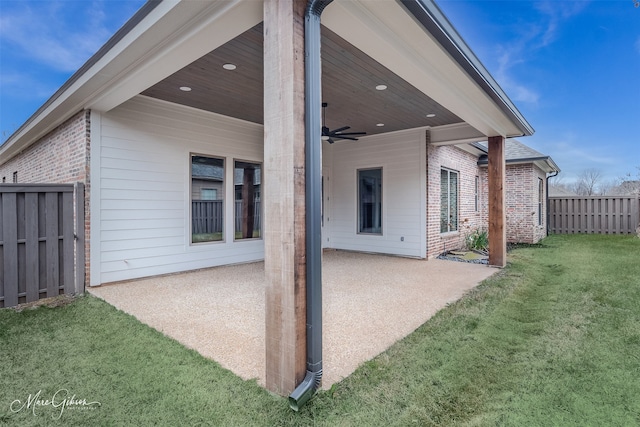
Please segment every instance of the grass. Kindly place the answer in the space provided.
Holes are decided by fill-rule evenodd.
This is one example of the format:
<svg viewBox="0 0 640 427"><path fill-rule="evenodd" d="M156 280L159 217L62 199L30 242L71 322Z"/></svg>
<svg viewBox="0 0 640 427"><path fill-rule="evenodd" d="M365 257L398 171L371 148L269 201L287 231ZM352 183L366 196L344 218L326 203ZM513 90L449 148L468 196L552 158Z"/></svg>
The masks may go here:
<svg viewBox="0 0 640 427"><path fill-rule="evenodd" d="M192 234L192 243L200 243L205 242L220 241L224 238L222 232L216 232L214 233L202 233Z"/></svg>
<svg viewBox="0 0 640 427"><path fill-rule="evenodd" d="M216 232L214 233L206 233L192 234L192 243L198 243L219 241L223 240L223 232ZM261 238L261 230L254 230L252 233L252 238ZM242 232L237 232L237 230L234 234L235 240L242 239Z"/></svg>
<svg viewBox="0 0 640 427"><path fill-rule="evenodd" d="M538 245L516 249L510 255L509 266L458 301L444 309L419 329L327 391L320 392L297 414L288 409L286 399L271 395L251 381L245 381L93 297L83 297L72 304L52 309L42 308L20 312L0 309L0 423L27 425L283 425L372 426L376 425L553 426L615 426L640 425L640 238L614 236L551 236ZM43 399L62 387L80 399L100 401L101 406L90 409L68 408L56 422L57 411L50 406L36 408L37 417L28 411L10 412L11 402L42 390Z"/></svg>

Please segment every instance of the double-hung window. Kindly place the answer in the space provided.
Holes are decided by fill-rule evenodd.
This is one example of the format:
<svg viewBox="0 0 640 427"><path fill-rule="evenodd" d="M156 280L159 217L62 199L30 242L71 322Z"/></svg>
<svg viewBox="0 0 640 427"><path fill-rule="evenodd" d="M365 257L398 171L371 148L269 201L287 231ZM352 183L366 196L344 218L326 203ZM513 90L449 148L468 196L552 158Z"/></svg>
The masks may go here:
<svg viewBox="0 0 640 427"><path fill-rule="evenodd" d="M458 181L459 173L448 169L441 169L441 233L445 233L458 230Z"/></svg>

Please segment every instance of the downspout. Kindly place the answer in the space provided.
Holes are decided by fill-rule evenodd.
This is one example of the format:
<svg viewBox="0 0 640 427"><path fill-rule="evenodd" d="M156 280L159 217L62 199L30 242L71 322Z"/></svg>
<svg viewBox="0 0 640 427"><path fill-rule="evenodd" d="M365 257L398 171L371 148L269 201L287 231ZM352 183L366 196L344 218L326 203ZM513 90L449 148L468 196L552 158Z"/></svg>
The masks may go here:
<svg viewBox="0 0 640 427"><path fill-rule="evenodd" d="M322 165L321 152L321 106L322 102L321 79L321 40L320 17L324 9L333 0L309 0L305 14L305 144L306 180L306 339L307 369L305 377L289 397L289 406L297 412L314 394L321 384L322 374L322 278L321 205L322 201L321 186Z"/></svg>
<svg viewBox="0 0 640 427"><path fill-rule="evenodd" d="M547 237L549 235L550 227L550 215L549 194L549 179L558 175L560 171L554 171L556 172L552 175L546 175L546 186L545 190L546 192L545 196L546 202L546 233Z"/></svg>

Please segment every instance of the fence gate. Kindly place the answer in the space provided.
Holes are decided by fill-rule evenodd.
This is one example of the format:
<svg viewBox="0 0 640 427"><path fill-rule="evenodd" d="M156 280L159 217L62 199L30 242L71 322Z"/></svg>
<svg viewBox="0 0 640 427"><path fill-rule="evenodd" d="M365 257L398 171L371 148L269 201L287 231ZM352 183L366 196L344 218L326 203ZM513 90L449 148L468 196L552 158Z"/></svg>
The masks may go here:
<svg viewBox="0 0 640 427"><path fill-rule="evenodd" d="M0 184L0 308L13 306L63 294L72 294L84 292L84 184Z"/></svg>

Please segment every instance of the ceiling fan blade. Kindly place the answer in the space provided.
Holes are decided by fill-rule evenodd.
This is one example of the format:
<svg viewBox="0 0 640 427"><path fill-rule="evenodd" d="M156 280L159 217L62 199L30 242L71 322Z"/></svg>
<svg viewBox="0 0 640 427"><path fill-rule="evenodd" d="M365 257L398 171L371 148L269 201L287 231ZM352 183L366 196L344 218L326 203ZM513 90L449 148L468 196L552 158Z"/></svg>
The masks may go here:
<svg viewBox="0 0 640 427"><path fill-rule="evenodd" d="M330 132L334 134L341 132L345 130L350 129L350 126L345 126L331 131Z"/></svg>
<svg viewBox="0 0 640 427"><path fill-rule="evenodd" d="M331 145L332 144L335 142L332 138L328 138L327 142L328 141Z"/></svg>
<svg viewBox="0 0 640 427"><path fill-rule="evenodd" d="M359 136L366 135L366 132L347 132L345 133L334 133L334 136L341 136L345 135L350 136Z"/></svg>

